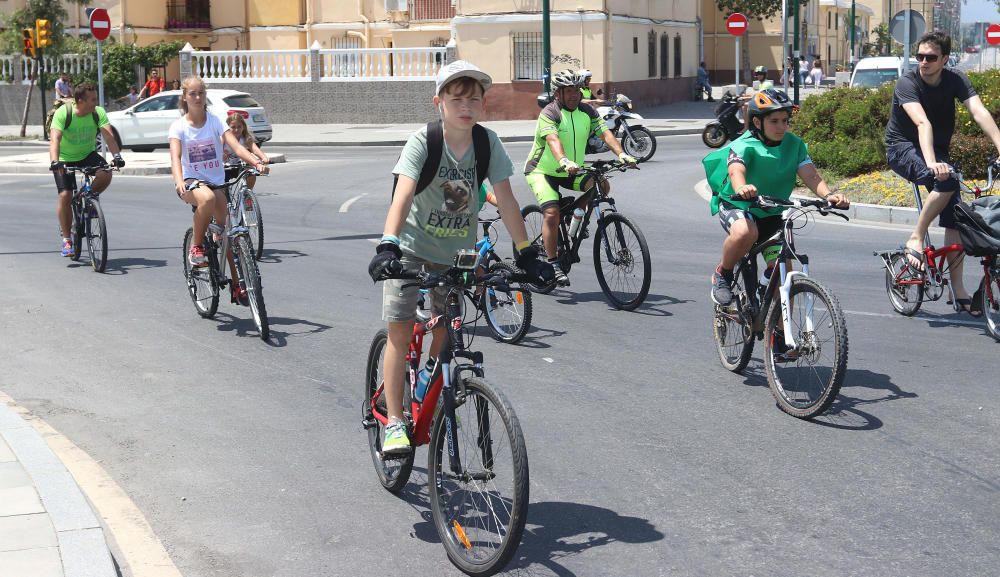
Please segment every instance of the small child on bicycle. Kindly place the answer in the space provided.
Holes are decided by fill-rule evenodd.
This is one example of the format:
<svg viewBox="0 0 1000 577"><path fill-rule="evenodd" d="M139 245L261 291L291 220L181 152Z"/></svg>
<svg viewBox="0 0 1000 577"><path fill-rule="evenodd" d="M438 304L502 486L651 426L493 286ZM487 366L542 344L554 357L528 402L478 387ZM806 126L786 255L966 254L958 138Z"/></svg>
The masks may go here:
<svg viewBox="0 0 1000 577"><path fill-rule="evenodd" d="M205 266L208 262L204 247L200 244L213 217L220 226L226 223L228 216L227 200L224 191L223 144L231 148L237 157L256 167L259 172L266 173L268 168L244 147L220 119L207 112L206 86L201 78L192 76L183 80L180 107L183 115L171 125L168 134L170 146L171 168L177 196L194 207L193 224L193 242L187 258L192 266ZM239 286L233 286L232 301L242 303L248 301L244 292ZM231 253L229 266L233 268Z"/></svg>
<svg viewBox="0 0 1000 577"><path fill-rule="evenodd" d="M763 208L753 206L753 199L760 193L787 201L790 197L798 176L815 195L838 208L849 208L850 201L842 193L832 193L812 162L805 143L788 129L793 105L785 93L772 88L754 93L749 104L750 130L725 147L706 156L703 162L713 194L711 201L712 215L718 214L721 225L728 235L723 245L722 257L713 274L711 297L715 303L726 307L732 300L733 269L759 239L767 239L780 230L783 207ZM780 246L772 245L763 251L766 264L765 277L769 278L780 252Z"/></svg>
<svg viewBox="0 0 1000 577"><path fill-rule="evenodd" d="M241 114L235 112L228 116L226 122L230 130L237 140L261 162L265 164L269 164L269 158L260 148L254 135ZM234 152L228 145L224 145L224 161L227 165L239 159ZM226 168L225 177L228 182L238 175L239 170L235 168ZM247 175L246 184L248 188L253 189L257 178L253 175Z"/></svg>
<svg viewBox="0 0 1000 577"><path fill-rule="evenodd" d="M373 281L386 280L383 287L383 318L388 324L388 341L383 359L384 391L389 422L385 430L382 451L384 456L406 455L411 447L403 412L405 357L414 326L419 290L416 286L403 286L411 282L392 278L401 271L423 268L435 271L447 270L453 263L456 252L461 249L473 249L476 241L480 195L475 192L479 178L473 141L473 131L484 112L484 97L492 82L491 77L470 62L456 61L441 69L436 80L436 91L433 102L440 114L443 132L441 159L430 184L422 191L415 190L428 154L428 137L426 126L410 136L393 171L398 177L381 239L368 269ZM552 268L538 258L538 251L527 239L519 205L511 190L509 179L515 169L504 147L494 132L487 129L490 153L488 174L503 221L517 247L516 265L534 278L552 279ZM434 330L428 360L436 358L448 339L442 324ZM429 291L430 307L435 315L443 314L447 291Z"/></svg>

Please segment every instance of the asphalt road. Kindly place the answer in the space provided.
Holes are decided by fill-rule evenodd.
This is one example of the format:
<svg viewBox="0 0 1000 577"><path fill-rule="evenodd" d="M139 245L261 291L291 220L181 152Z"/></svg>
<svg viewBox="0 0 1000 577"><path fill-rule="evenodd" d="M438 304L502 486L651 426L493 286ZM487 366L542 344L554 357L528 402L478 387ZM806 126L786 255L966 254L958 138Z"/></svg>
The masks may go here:
<svg viewBox="0 0 1000 577"><path fill-rule="evenodd" d="M943 302L929 303L917 318L901 318L890 310L875 249L897 247L907 232L897 227L817 223L798 234L799 243L812 258L811 272L840 298L850 334L849 369L841 396L828 414L809 423L786 416L774 406L758 357L741 377L720 367L711 331L709 276L721 250L722 231L692 187L703 175L699 161L706 152L698 136L660 138L655 160L613 180L619 209L642 226L652 251L653 283L647 303L633 314L613 310L605 303L588 260L572 270L572 287L535 300L534 329L521 346L497 345L480 329L475 345L487 355L487 377L505 391L521 419L532 469L528 527L509 574L529 576L772 575L983 575L1000 565L1000 455L996 357L999 346L968 316L956 316ZM457 575L437 540L428 511L424 449L402 499L385 492L375 479L359 419L365 354L380 321L380 293L364 273L387 208L395 149L377 148L284 149L291 161L257 184L267 231L262 275L273 334L270 344L258 340L248 310L224 304L214 321L197 317L182 281L180 244L191 214L176 198L167 177L118 177L103 198L112 249L106 275L59 257L51 177L0 174L0 360L0 389L53 425L100 462L143 511L184 575L206 577L390 574ZM512 179L522 204L532 199L522 178ZM528 147L516 143L508 148L519 163Z"/></svg>

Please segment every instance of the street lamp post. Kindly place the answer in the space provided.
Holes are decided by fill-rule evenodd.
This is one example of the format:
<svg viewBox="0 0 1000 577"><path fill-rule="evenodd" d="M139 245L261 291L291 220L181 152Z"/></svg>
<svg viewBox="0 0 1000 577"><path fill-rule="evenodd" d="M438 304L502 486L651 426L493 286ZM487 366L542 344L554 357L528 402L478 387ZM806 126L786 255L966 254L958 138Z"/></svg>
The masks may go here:
<svg viewBox="0 0 1000 577"><path fill-rule="evenodd" d="M543 9L542 18L543 50L543 87L546 94L550 93L551 59L550 32L550 4L549 0L543 0L542 5Z"/></svg>
<svg viewBox="0 0 1000 577"><path fill-rule="evenodd" d="M855 51L856 23L856 0L852 0L851 5L851 26L850 30L851 38L851 51L849 61L849 67L853 70Z"/></svg>

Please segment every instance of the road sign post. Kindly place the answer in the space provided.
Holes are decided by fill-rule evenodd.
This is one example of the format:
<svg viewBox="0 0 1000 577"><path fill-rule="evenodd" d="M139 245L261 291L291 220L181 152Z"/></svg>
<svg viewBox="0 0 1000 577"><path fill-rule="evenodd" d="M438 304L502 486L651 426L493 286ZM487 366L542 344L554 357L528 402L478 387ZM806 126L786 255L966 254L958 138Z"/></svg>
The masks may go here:
<svg viewBox="0 0 1000 577"><path fill-rule="evenodd" d="M98 100L101 106L105 106L103 77L102 42L106 40L110 33L110 18L106 10L102 8L98 8L91 11L89 18L89 22L91 33L97 42L97 61L98 83Z"/></svg>
<svg viewBox="0 0 1000 577"><path fill-rule="evenodd" d="M991 24L986 31L986 41L989 45L994 46L1000 44L1000 24Z"/></svg>
<svg viewBox="0 0 1000 577"><path fill-rule="evenodd" d="M739 89L740 55L740 37L747 31L748 25L748 19L741 13L733 13L726 19L726 27L728 32L735 37L735 81L737 92Z"/></svg>

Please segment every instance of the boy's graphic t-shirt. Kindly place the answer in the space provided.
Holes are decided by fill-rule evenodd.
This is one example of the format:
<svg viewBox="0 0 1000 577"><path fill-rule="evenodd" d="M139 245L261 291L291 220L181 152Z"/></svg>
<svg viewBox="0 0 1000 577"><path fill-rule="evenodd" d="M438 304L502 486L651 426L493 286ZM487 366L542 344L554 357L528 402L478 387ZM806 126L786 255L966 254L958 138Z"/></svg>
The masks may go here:
<svg viewBox="0 0 1000 577"><path fill-rule="evenodd" d="M434 178L427 188L415 196L409 213L400 235L401 249L406 253L437 264L452 265L457 250L474 248L477 236L477 218L481 202L477 184L474 148L471 144L461 159L455 159L445 141L439 165ZM416 181L427 158L427 137L425 126L410 136L393 171L394 174L407 176ZM514 171L512 161L495 133L487 128L491 151L488 179L492 185L510 178Z"/></svg>
<svg viewBox="0 0 1000 577"><path fill-rule="evenodd" d="M225 182L225 178L223 166L223 146L221 140L223 133L230 129L220 120L211 114L207 114L205 124L200 128L192 127L183 116L171 125L168 135L170 139L180 140L181 146L182 173L184 179L195 179L215 185L219 185Z"/></svg>

